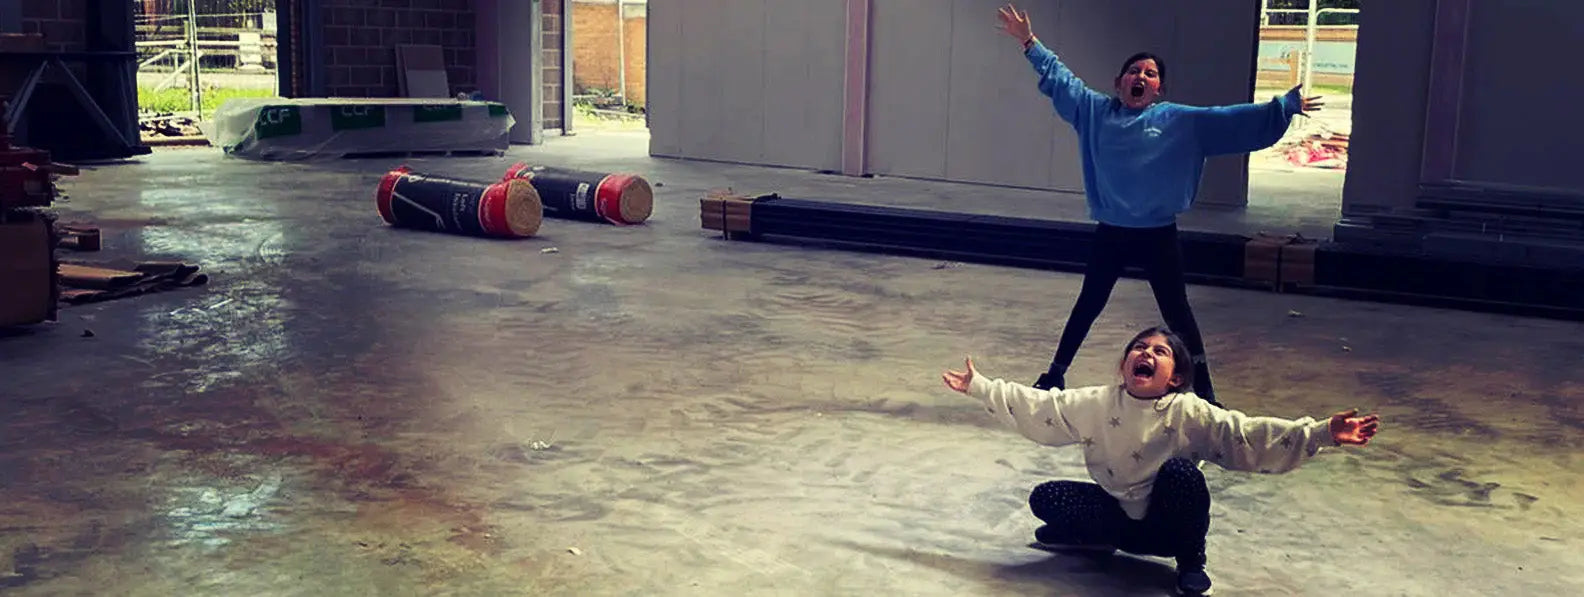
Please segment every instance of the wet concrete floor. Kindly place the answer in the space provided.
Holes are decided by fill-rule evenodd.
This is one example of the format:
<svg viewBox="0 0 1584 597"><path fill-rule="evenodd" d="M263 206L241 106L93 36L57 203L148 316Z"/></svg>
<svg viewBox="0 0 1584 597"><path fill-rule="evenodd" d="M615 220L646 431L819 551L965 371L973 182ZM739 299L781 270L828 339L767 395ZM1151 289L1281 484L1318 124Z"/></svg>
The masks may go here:
<svg viewBox="0 0 1584 597"><path fill-rule="evenodd" d="M631 229L548 219L539 238L511 243L391 229L378 220L371 198L378 175L399 159L274 165L226 159L213 149L162 150L134 164L98 166L69 181L62 216L104 226L106 251L62 256L89 259L178 258L203 265L210 285L64 309L59 323L0 335L0 593L15 595L1157 595L1169 592L1174 572L1165 560L1120 556L1101 562L1033 550L1027 491L1048 478L1083 478L1077 450L1040 448L993 424L967 398L944 389L938 374L971 353L985 374L1029 381L1044 367L1080 282L1075 275L717 240L698 226L697 197L712 186L849 192L903 202L910 190L945 188L916 181L852 181L782 170L612 156L590 135L497 157L409 160L418 169L490 179L522 157L581 167L639 168L662 185L651 224ZM1383 431L1371 447L1339 449L1288 475L1250 475L1206 467L1214 498L1209 565L1220 595L1577 595L1584 589L1584 457L1583 324L1192 286L1223 402L1250 413L1295 417L1355 407L1383 414ZM1158 317L1145 284L1122 280L1068 380L1105 384L1123 340Z"/></svg>

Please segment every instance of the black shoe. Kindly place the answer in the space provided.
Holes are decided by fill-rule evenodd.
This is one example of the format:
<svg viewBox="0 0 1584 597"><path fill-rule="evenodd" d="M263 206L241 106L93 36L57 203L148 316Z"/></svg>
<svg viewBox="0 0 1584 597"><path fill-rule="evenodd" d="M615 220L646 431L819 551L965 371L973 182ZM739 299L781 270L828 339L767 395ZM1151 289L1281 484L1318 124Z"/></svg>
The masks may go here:
<svg viewBox="0 0 1584 597"><path fill-rule="evenodd" d="M1179 594L1192 597L1208 596L1212 595L1212 584L1200 557L1198 564L1185 563L1179 558L1177 588Z"/></svg>
<svg viewBox="0 0 1584 597"><path fill-rule="evenodd" d="M1033 388L1044 390L1062 390L1065 386L1064 373L1059 371L1050 371L1041 374L1037 381L1033 384Z"/></svg>
<svg viewBox="0 0 1584 597"><path fill-rule="evenodd" d="M1047 551L1063 553L1080 553L1088 555L1102 556L1114 554L1117 548L1111 545L1087 543L1080 542L1049 525L1045 525L1036 529L1035 534L1036 542L1034 547Z"/></svg>

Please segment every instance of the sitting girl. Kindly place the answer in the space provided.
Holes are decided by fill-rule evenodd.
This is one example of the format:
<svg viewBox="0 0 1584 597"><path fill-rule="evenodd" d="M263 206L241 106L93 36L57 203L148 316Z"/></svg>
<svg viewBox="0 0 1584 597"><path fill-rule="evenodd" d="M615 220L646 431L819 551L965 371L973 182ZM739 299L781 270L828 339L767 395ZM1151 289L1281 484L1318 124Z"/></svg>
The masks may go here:
<svg viewBox="0 0 1584 597"><path fill-rule="evenodd" d="M1178 358L1189 353L1183 341L1166 327L1153 327L1138 334L1126 347L1120 363L1121 384L1061 390L1043 390L978 374L970 357L964 372L947 371L943 377L947 387L982 400L987 411L1034 442L1052 446L1080 444L1092 482L1050 481L1035 487L1028 501L1034 515L1046 523L1036 531L1036 540L1045 545L1122 551L1177 559L1178 590L1185 595L1209 595L1211 583L1205 571L1210 495L1198 461L1209 461L1231 470L1281 474L1295 469L1327 446L1366 445L1378 430L1378 416L1358 417L1356 409L1332 415L1329 420L1253 417L1213 405L1191 392L1193 367L1177 367Z"/></svg>

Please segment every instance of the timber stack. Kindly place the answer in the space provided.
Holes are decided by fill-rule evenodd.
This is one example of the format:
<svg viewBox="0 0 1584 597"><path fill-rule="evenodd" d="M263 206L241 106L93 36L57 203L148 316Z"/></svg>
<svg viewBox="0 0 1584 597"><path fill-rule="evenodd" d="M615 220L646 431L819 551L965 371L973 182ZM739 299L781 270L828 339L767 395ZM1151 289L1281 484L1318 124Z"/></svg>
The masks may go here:
<svg viewBox="0 0 1584 597"><path fill-rule="evenodd" d="M55 180L60 175L76 175L78 170L71 166L53 163L49 151L12 146L8 123L0 113L0 286L8 290L0 296L0 327L32 324L56 319L59 294L55 248L58 242L54 213L48 211L56 196Z"/></svg>

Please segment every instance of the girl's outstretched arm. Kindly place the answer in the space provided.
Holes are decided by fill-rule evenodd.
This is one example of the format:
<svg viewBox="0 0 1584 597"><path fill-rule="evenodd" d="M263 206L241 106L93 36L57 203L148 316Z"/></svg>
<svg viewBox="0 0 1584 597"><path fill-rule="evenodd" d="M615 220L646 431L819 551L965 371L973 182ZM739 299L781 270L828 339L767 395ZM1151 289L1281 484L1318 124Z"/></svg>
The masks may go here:
<svg viewBox="0 0 1584 597"><path fill-rule="evenodd" d="M1042 44L1033 33L1026 11L1020 11L1013 5L1009 4L998 11L1002 30L1023 45L1025 57L1030 61L1039 77L1038 87L1041 92L1052 99L1056 112L1077 129L1082 126L1084 113L1090 107L1106 101L1106 96L1088 88L1084 82L1067 68L1052 51Z"/></svg>
<svg viewBox="0 0 1584 597"><path fill-rule="evenodd" d="M1108 101L1107 96L1091 89L1058 58L1056 54L1035 38L1025 51L1025 56L1030 62L1039 76L1038 87L1043 94L1051 98L1055 110L1063 119L1076 128L1082 127L1090 110Z"/></svg>
<svg viewBox="0 0 1584 597"><path fill-rule="evenodd" d="M1291 420L1274 417L1252 417L1239 412L1216 407L1201 401L1189 407L1186 414L1196 424L1190 429L1192 444L1199 457L1231 470L1265 473L1284 473L1295 469L1319 453L1321 448L1349 444L1364 445L1373 437L1378 427L1378 419L1375 415L1356 417L1356 411L1339 413L1328 420L1317 420L1309 416Z"/></svg>
<svg viewBox="0 0 1584 597"><path fill-rule="evenodd" d="M1024 437L1043 445L1060 446L1078 442L1080 435L1067 416L1079 394L1074 391L1048 391L1001 379L986 378L977 372L970 358L965 360L967 371L947 371L942 375L947 387L979 399L989 413L1005 424L1019 431Z"/></svg>
<svg viewBox="0 0 1584 597"><path fill-rule="evenodd" d="M1267 102L1208 107L1184 106L1192 121L1196 138L1203 154L1207 156L1252 152L1272 146L1285 134L1293 116L1316 109L1321 105L1316 98L1303 98L1300 87L1295 87L1287 93Z"/></svg>

